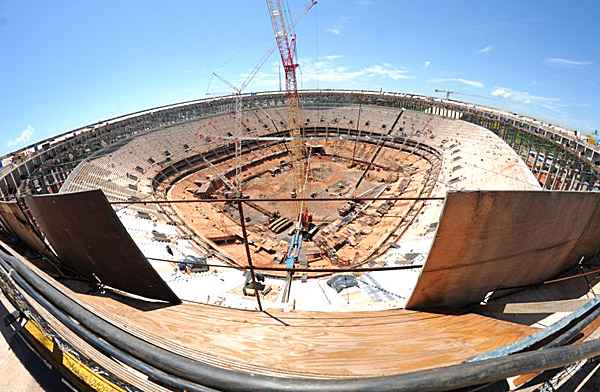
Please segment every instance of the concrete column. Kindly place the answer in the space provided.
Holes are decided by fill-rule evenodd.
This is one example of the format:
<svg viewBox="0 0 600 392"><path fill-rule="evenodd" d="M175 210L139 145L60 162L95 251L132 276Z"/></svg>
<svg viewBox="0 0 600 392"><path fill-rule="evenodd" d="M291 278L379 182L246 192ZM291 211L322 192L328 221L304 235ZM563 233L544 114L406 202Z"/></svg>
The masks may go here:
<svg viewBox="0 0 600 392"><path fill-rule="evenodd" d="M565 167L564 173L561 179L560 184L559 190L563 190L561 191L567 190L570 179L573 173L573 159L572 161L571 159L566 162Z"/></svg>
<svg viewBox="0 0 600 392"><path fill-rule="evenodd" d="M569 165L565 171L560 183L560 188L558 189L562 191L567 190L567 186L569 182L569 177L572 173L571 166L571 162L569 162Z"/></svg>
<svg viewBox="0 0 600 392"><path fill-rule="evenodd" d="M577 191L581 191L583 184L584 180L583 179L582 169L583 171L583 165L580 165L579 167L579 171L576 182L575 186L575 190Z"/></svg>
<svg viewBox="0 0 600 392"><path fill-rule="evenodd" d="M15 191L18 189L19 184L15 178L14 175L14 171L12 171L11 170L10 175L11 180L12 178L13 184Z"/></svg>
<svg viewBox="0 0 600 392"><path fill-rule="evenodd" d="M3 180L4 186L3 191L5 195L5 196L7 199L10 194L9 190L10 188L7 178L8 177L4 177Z"/></svg>
<svg viewBox="0 0 600 392"><path fill-rule="evenodd" d="M571 179L570 184L568 188L568 190L575 190L575 184L577 177L576 167L574 167L571 173Z"/></svg>
<svg viewBox="0 0 600 392"><path fill-rule="evenodd" d="M54 181L54 185L57 185L58 187L59 181L56 176L53 170L51 173Z"/></svg>
<svg viewBox="0 0 600 392"><path fill-rule="evenodd" d="M49 193L49 189L48 184L47 182L44 174L42 174L39 176L40 182L40 184L42 188L43 188L45 193Z"/></svg>
<svg viewBox="0 0 600 392"><path fill-rule="evenodd" d="M557 160L557 166L556 164L557 170L552 182L551 189L554 190L556 189L557 181L560 176L562 173L563 167L561 160Z"/></svg>
<svg viewBox="0 0 600 392"><path fill-rule="evenodd" d="M518 144L515 144L518 146L517 149L519 156L523 157L523 140L521 137Z"/></svg>
<svg viewBox="0 0 600 392"><path fill-rule="evenodd" d="M517 137L519 132L518 129L514 128L513 129L512 145L514 150L517 144Z"/></svg>
<svg viewBox="0 0 600 392"><path fill-rule="evenodd" d="M504 141L508 144L510 144L508 140L508 131L507 129L503 124L498 133Z"/></svg>
<svg viewBox="0 0 600 392"><path fill-rule="evenodd" d="M547 158L547 151L544 151L543 153L544 157L538 171L538 176L537 174L538 181L541 181L541 177L543 173L545 165Z"/></svg>
<svg viewBox="0 0 600 392"><path fill-rule="evenodd" d="M543 187L544 189L548 189L549 182L550 180L553 167L556 165L556 156L554 156L553 159L552 164L549 166L547 175L544 182Z"/></svg>
<svg viewBox="0 0 600 392"><path fill-rule="evenodd" d="M531 169L535 176L535 171L537 170L538 162L538 158L540 153L539 150L539 145L536 145L536 153L532 167L532 169Z"/></svg>
<svg viewBox="0 0 600 392"><path fill-rule="evenodd" d="M19 176L19 180L23 175L24 177L24 173L22 173L22 169L23 165L19 164L19 166L17 168L17 172ZM26 175L26 172L25 173Z"/></svg>
<svg viewBox="0 0 600 392"><path fill-rule="evenodd" d="M547 189L547 185L549 184L550 178L552 174L552 170L556 164L557 155L555 150L553 150L552 153L552 162L551 164L549 163L547 171L545 180L543 185L544 189ZM545 170L543 166L542 171Z"/></svg>

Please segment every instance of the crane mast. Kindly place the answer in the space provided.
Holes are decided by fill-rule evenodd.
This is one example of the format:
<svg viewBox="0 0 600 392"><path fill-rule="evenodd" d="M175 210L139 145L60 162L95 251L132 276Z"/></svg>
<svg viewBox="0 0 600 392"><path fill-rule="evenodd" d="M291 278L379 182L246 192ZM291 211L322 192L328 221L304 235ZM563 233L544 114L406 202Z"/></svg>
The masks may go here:
<svg viewBox="0 0 600 392"><path fill-rule="evenodd" d="M238 196L241 196L242 185L241 178L241 137L243 133L242 95L245 89L254 78L258 72L270 57L273 52L273 49L269 49L263 56L250 72L245 80L237 87L214 71L212 75L231 88L234 96L234 117L237 129L238 137L236 137L234 141L235 151L235 160L236 164L235 173L235 180Z"/></svg>
<svg viewBox="0 0 600 392"><path fill-rule="evenodd" d="M291 139L290 147L291 161L294 169L295 194L299 199L296 205L297 219L297 225L288 245L288 249L285 261L286 267L290 269L288 273L288 289L291 282L294 264L299 260L303 237L303 230L307 230L312 219L304 200L306 196L306 187L308 180L308 173L309 157L305 160L307 155L300 128L300 107L296 72L298 67L296 48L296 36L293 30L295 23L288 24L286 20L286 14L281 0L266 0L272 23L273 32L280 55L285 77L285 93L288 110L288 128ZM316 4L316 0L311 0L305 9L305 14ZM284 298L289 297L289 291L286 287Z"/></svg>
<svg viewBox="0 0 600 392"><path fill-rule="evenodd" d="M302 134L300 128L300 107L296 72L298 67L296 55L296 36L293 30L294 24L288 25L284 8L281 0L266 0L272 23L273 30L277 46L281 57L285 78L285 85L286 103L288 107L288 128L291 139L290 147L291 153L291 158L295 173L294 175L296 188L296 194L299 199L304 199L306 196L306 178L305 147L301 138ZM297 207L299 227L303 222L303 217L307 216L308 212L305 208L303 201L299 201ZM305 10L305 14L317 3L316 0L311 0Z"/></svg>

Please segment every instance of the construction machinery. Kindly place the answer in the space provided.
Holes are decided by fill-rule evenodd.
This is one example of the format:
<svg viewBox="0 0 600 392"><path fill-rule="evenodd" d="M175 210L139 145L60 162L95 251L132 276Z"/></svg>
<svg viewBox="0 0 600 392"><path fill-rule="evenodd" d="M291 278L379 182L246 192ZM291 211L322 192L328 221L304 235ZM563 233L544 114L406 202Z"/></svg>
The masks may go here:
<svg viewBox="0 0 600 392"><path fill-rule="evenodd" d="M242 114L242 94L245 89L253 79L271 55L273 51L268 51L259 61L251 71L243 82L237 87L219 75L215 71L211 74L227 85L232 89L234 97L234 117L238 135L234 138L236 167L235 174L235 182L238 189L241 190L241 143L242 143L240 138L244 128Z"/></svg>
<svg viewBox="0 0 600 392"><path fill-rule="evenodd" d="M475 98L486 99L490 99L490 97L475 94L471 94L458 91L440 89L436 89L433 91L437 93L441 93L445 94L445 98L446 100L450 100L453 95L457 95Z"/></svg>
<svg viewBox="0 0 600 392"><path fill-rule="evenodd" d="M234 96L234 117L237 125L238 133L237 137L234 138L236 162L236 170L235 181L237 188L241 190L241 141L240 137L243 130L242 107L242 95L246 88L271 56L276 48L271 46L265 53L248 74L245 80L238 86L236 86L215 72L212 72L211 76L213 76L231 88ZM297 19L291 23L290 27L293 31L294 26L308 13L317 2L316 0L310 0L309 4L305 8L304 13ZM277 1L279 9L282 9L280 1ZM207 95L211 95L207 91ZM293 39L295 40L295 35Z"/></svg>
<svg viewBox="0 0 600 392"><path fill-rule="evenodd" d="M294 168L295 196L299 199L297 205L297 222L295 230L289 243L285 263L288 268L292 269L301 252L302 234L309 226L311 219L311 215L305 203L307 181L308 183L308 159L304 142L300 139L303 137L300 127L300 109L297 78L296 72L298 67L296 47L296 35L294 31L294 24L289 23L289 13L284 8L282 0L266 0L268 10L271 18L272 26L276 42L280 55L285 77L285 91L288 110L288 119L287 123L291 140L290 146L291 162ZM310 0L305 9L305 14L316 5L317 0Z"/></svg>

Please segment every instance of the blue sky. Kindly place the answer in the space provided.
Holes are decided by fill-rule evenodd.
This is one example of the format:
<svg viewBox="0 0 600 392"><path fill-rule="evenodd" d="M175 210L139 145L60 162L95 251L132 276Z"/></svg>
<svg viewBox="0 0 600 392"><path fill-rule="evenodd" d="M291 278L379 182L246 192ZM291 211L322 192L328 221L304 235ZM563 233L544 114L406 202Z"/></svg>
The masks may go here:
<svg viewBox="0 0 600 392"><path fill-rule="evenodd" d="M600 1L581 0L574 3L562 1L492 1L322 0L297 26L302 87L381 89L434 95L434 89L450 89L465 93L455 98L530 114L585 131L600 128L600 44ZM263 0L191 1L54 1L0 0L0 102L0 154L43 138L109 117L141 109L230 91L227 86L209 75L215 71L238 85L273 43L272 28ZM246 90L257 91L278 88L278 58L274 54ZM306 0L288 0L293 12L301 15Z"/></svg>

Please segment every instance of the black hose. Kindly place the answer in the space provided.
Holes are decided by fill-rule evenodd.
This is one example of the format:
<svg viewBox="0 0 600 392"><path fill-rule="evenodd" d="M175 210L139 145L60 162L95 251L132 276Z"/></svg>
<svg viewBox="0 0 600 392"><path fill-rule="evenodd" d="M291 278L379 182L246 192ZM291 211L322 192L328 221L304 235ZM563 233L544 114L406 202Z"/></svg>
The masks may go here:
<svg viewBox="0 0 600 392"><path fill-rule="evenodd" d="M4 257L23 279L19 284L24 283L33 286L54 305L75 319L82 325L111 343L126 353L153 364L157 368L163 371L197 383L219 389L238 391L353 391L361 390L380 391L443 391L496 381L515 375L563 367L573 363L600 355L600 338L581 344L540 350L503 357L398 375L368 378L325 380L302 378L285 378L245 373L219 368L190 359L153 345L128 333L123 331L90 312L54 288L30 270L17 259Z"/></svg>
<svg viewBox="0 0 600 392"><path fill-rule="evenodd" d="M582 330L595 320L600 316L600 306L596 305L596 308L591 311L591 312L562 334L547 344L544 346L548 348L554 347L561 346L569 343L581 334Z"/></svg>
<svg viewBox="0 0 600 392"><path fill-rule="evenodd" d="M216 390L205 387L171 375L161 371L129 355L93 333L68 316L53 305L42 296L33 288L17 273L5 263L3 255L0 259L0 271L4 269L6 275L10 275L15 282L31 297L58 320L74 332L85 341L109 357L113 357L140 372L155 379L164 385L181 390L200 392L216 392Z"/></svg>

